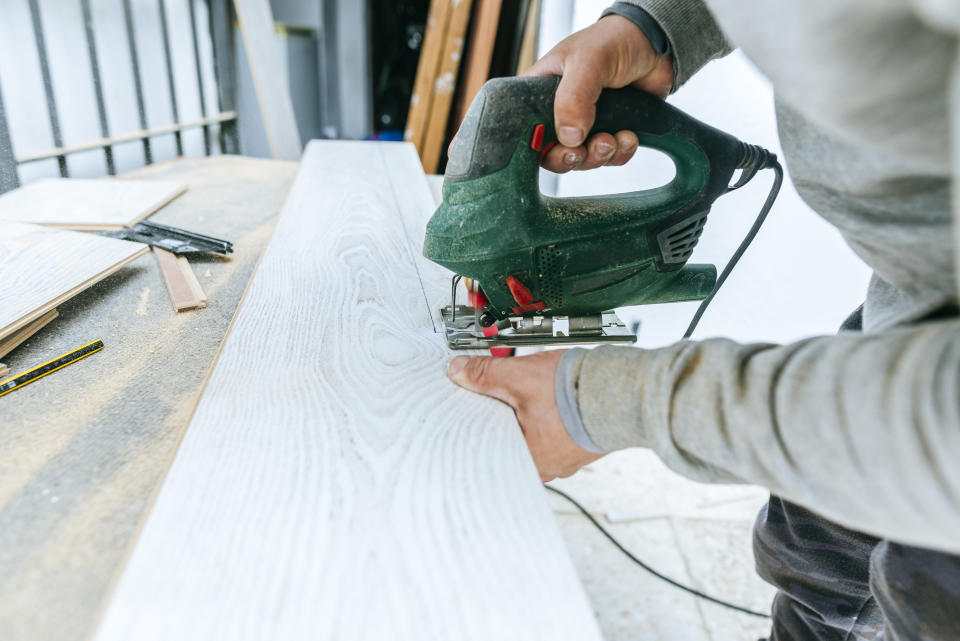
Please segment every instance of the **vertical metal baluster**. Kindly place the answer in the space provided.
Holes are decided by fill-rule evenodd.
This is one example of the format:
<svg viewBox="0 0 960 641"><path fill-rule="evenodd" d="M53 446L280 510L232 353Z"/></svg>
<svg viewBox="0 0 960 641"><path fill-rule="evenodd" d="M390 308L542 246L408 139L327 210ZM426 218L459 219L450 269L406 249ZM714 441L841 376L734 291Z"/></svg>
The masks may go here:
<svg viewBox="0 0 960 641"><path fill-rule="evenodd" d="M47 103L49 117L54 144L58 148L64 146L53 89L45 40L38 3L38 0L29 0L29 5L38 55ZM57 156L61 177L68 177L66 155Z"/></svg>
<svg viewBox="0 0 960 641"><path fill-rule="evenodd" d="M230 0L207 0L212 43L214 55L214 69L218 92L219 109L222 112L235 110L235 96L236 78L232 13ZM220 124L220 139L221 151L228 154L239 153L239 141L236 120Z"/></svg>
<svg viewBox="0 0 960 641"><path fill-rule="evenodd" d="M144 97L139 65L138 54L135 41L135 33L132 13L129 0L122 0L122 4L127 32L128 45L131 61L141 129L147 131L147 124ZM144 155L146 164L153 164L150 138L146 136L143 140Z"/></svg>
<svg viewBox="0 0 960 641"><path fill-rule="evenodd" d="M205 101L203 80L197 28L195 3L194 0L186 0L189 7L191 26L191 31L194 53L200 104L202 118L207 116ZM211 155L211 146L209 126L203 125L203 132L205 147L205 152L207 156Z"/></svg>
<svg viewBox="0 0 960 641"><path fill-rule="evenodd" d="M175 123L179 124L180 120L173 72L173 68L166 9L165 0L158 0L162 36L168 83L173 119ZM177 152L179 156L183 156L182 132L178 130L174 133L176 144Z"/></svg>
<svg viewBox="0 0 960 641"><path fill-rule="evenodd" d="M17 172L17 165L13 151L12 144L10 137L2 97L2 92L0 92L0 194L4 193L19 186L19 180Z"/></svg>
<svg viewBox="0 0 960 641"><path fill-rule="evenodd" d="M109 138L110 134L104 97L94 30L93 19L89 0L80 0L84 19L85 32L87 41L89 58L97 103L98 113L101 132L103 138ZM106 144L103 148L108 172L111 175L116 175L112 146Z"/></svg>

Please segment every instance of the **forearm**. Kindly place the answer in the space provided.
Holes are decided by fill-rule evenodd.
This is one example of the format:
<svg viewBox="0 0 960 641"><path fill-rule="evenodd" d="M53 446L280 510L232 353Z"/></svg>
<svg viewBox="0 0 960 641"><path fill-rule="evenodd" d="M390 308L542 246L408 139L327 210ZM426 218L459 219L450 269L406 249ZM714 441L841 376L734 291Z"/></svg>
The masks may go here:
<svg viewBox="0 0 960 641"><path fill-rule="evenodd" d="M579 411L591 440L604 451L633 446L650 446L674 470L698 480L754 483L856 529L924 546L960 551L960 464L960 322L950 320L874 335L851 334L809 340L788 346L744 345L725 340L686 342L658 350L600 348L584 355L577 380Z"/></svg>
<svg viewBox="0 0 960 641"><path fill-rule="evenodd" d="M732 50L703 0L627 0L613 4L605 13L616 13L632 20L646 33L661 55L668 50L674 56L675 74L675 89L683 84L710 60L726 55ZM646 24L647 20L624 9L623 4L638 7L659 26L666 38L666 43L662 43L657 33Z"/></svg>

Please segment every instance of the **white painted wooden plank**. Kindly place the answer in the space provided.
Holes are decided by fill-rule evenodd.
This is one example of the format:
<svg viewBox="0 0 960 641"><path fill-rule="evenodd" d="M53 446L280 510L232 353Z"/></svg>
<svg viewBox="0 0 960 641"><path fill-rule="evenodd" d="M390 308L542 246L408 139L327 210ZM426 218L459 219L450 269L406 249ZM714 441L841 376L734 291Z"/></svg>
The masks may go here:
<svg viewBox="0 0 960 641"><path fill-rule="evenodd" d="M39 180L0 196L0 221L18 221L77 230L101 230L118 229L135 223L154 213L186 191L186 185L179 182L117 179L90 179L55 178Z"/></svg>
<svg viewBox="0 0 960 641"><path fill-rule="evenodd" d="M439 639L598 639L599 633L511 411L506 406L455 388L444 375L449 353L433 326L410 237L423 231L404 228L428 216L434 205L412 145L393 143L311 142L277 227L165 483L98 630L97 641L168 639Z"/></svg>
<svg viewBox="0 0 960 641"><path fill-rule="evenodd" d="M5 338L36 320L63 302L111 274L121 267L147 251L146 245L94 235L54 229L16 222L3 222L0 226L0 340Z"/></svg>
<svg viewBox="0 0 960 641"><path fill-rule="evenodd" d="M281 160L299 160L302 146L297 126L290 93L289 78L282 56L281 48L275 34L271 8L268 0L234 0L235 7L245 48L272 157Z"/></svg>

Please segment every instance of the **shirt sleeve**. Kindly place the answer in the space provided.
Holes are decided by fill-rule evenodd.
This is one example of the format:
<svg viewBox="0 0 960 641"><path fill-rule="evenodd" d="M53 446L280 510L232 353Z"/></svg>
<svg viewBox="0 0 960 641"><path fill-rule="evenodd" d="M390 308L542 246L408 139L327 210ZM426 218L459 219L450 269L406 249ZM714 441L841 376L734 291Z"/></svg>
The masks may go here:
<svg viewBox="0 0 960 641"><path fill-rule="evenodd" d="M751 482L849 527L920 546L960 552L960 465L956 463L960 447L960 321L948 319L877 334L847 334L806 340L790 345L740 344L727 340L685 341L666 348L649 350L601 347L582 355L576 384L580 414L591 441L604 451L634 446L652 447L670 468L698 481Z"/></svg>
<svg viewBox="0 0 960 641"><path fill-rule="evenodd" d="M710 60L726 55L732 50L703 0L630 0L616 3L602 14L616 13L634 21L647 35L656 50L662 54L669 50L674 55L675 73L675 89L683 84ZM651 22L659 28L666 37L666 44L660 41L658 32L651 26ZM633 6L643 11L642 15L633 10Z"/></svg>

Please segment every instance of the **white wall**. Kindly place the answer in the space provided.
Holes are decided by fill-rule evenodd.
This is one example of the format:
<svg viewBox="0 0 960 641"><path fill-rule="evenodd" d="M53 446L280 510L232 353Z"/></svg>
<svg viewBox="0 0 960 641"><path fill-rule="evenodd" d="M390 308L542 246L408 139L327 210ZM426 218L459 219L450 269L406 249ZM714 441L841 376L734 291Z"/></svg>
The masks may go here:
<svg viewBox="0 0 960 641"><path fill-rule="evenodd" d="M845 244L839 234L800 200L788 178L764 227L703 318L694 337L726 336L743 341L789 341L807 336L834 332L847 314L863 301L870 271ZM742 54L736 53L712 63L670 98L670 102L690 114L745 141L767 147L782 156L776 131L772 87ZM690 262L713 262L721 269L753 222L772 182L772 172L764 171L743 189L717 200L706 226L706 231ZM571 173L560 177L557 188L559 196L617 193L651 187L667 182L672 175L671 161L649 150L623 167ZM680 337L698 304L684 303L622 309L623 318L642 321L638 345L651 347L671 343ZM609 2L605 0L576 0L573 28L580 29L594 22Z"/></svg>

